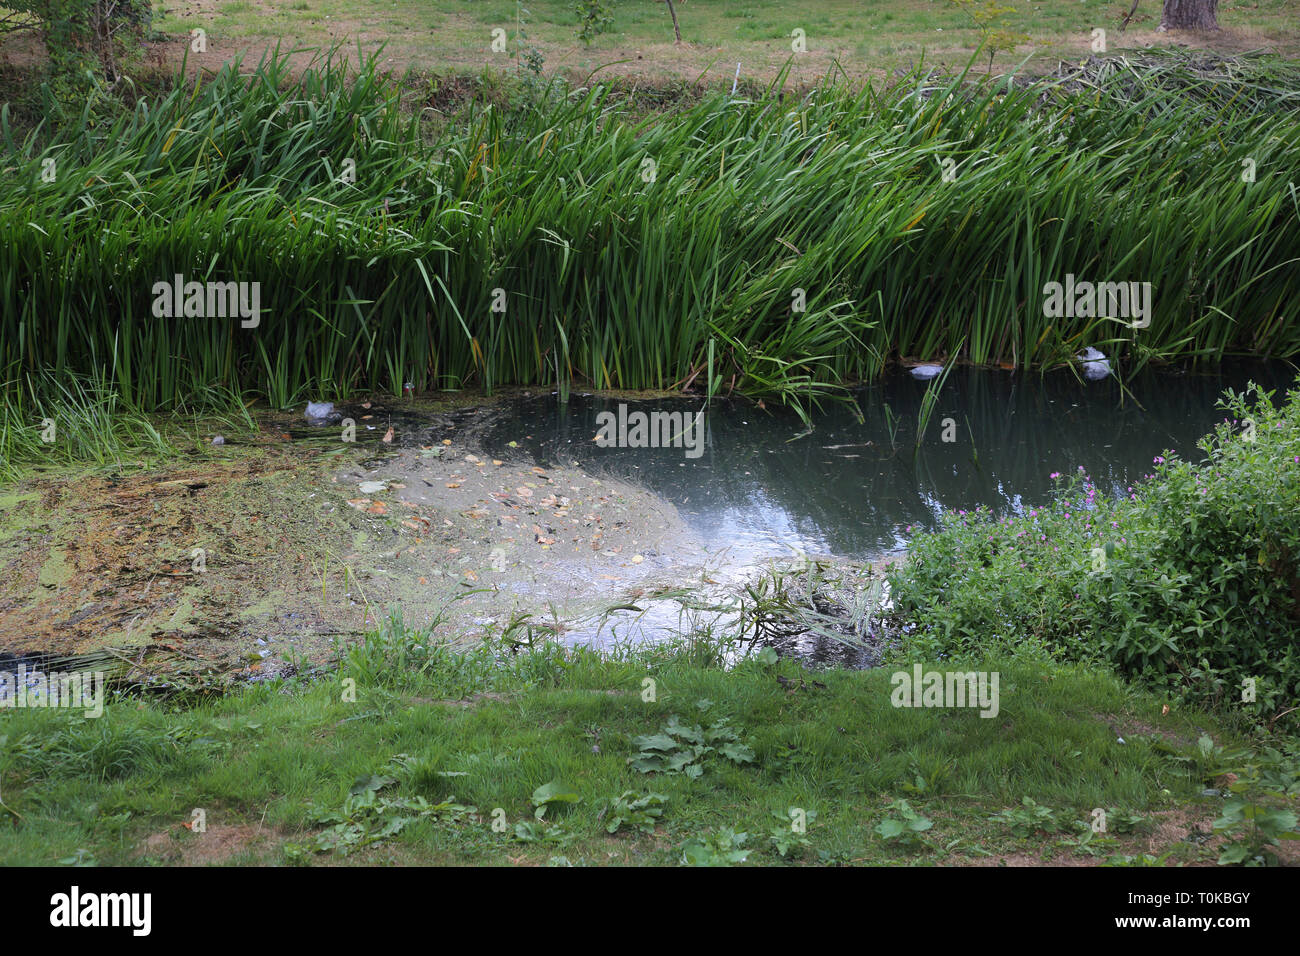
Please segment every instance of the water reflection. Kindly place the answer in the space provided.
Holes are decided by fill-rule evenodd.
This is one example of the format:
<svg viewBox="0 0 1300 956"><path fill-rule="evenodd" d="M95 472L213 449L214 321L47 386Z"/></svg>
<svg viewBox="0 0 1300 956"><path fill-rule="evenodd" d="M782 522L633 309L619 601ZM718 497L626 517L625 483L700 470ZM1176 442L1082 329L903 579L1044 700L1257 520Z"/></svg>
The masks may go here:
<svg viewBox="0 0 1300 956"><path fill-rule="evenodd" d="M1127 383L1127 399L1114 379L1084 385L1067 372L1045 376L956 368L940 393L919 451L914 450L922 396L929 385L900 372L856 394L862 421L846 408L830 407L815 417L816 429L808 435L796 415L783 409L759 409L747 402L716 400L708 412L704 454L690 459L681 448L601 448L594 441L600 411L616 411L619 400L576 395L564 406L552 396L520 401L488 430L486 450L504 458L511 440L542 462L570 462L643 484L674 503L712 549L732 548L732 560L742 562L803 550L867 559L905 548L909 528L932 528L943 509L986 505L1002 515L1044 502L1053 484L1050 473L1086 468L1102 491L1117 495L1151 469L1153 457L1173 448L1185 457L1199 457L1196 441L1225 416L1213 406L1225 387L1242 388L1252 378L1269 388L1286 389L1294 374L1287 365L1226 365L1213 374L1149 372ZM629 402L630 409L677 411L699 409L699 401Z"/></svg>

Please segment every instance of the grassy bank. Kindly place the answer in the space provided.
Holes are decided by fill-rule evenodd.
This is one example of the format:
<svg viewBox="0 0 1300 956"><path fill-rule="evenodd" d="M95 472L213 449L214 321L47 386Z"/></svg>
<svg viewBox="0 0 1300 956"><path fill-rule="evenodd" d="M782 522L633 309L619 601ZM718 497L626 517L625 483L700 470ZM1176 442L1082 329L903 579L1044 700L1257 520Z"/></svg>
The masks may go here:
<svg viewBox="0 0 1300 956"><path fill-rule="evenodd" d="M919 655L953 658L1009 651L1053 659L1104 663L1149 684L1251 715L1260 723L1296 731L1300 668L1295 638L1300 624L1300 388L1277 400L1255 388L1223 399L1224 421L1200 443L1203 458L1180 461L1171 451L1153 457L1152 474L1116 495L1064 461L1054 502L1016 515L997 519L985 510L948 512L941 531L914 539L909 561L890 574L898 616L919 626L908 645Z"/></svg>
<svg viewBox="0 0 1300 956"><path fill-rule="evenodd" d="M307 392L448 388L585 381L602 388L736 387L802 404L840 383L871 378L891 356L945 357L1029 367L1061 362L1087 343L1137 363L1157 358L1211 360L1238 351L1289 356L1297 351L1295 247L1300 246L1300 206L1291 180L1300 151L1300 122L1289 105L1295 68L1279 61L1246 60L1234 78L1208 78L1171 59L1026 87L911 77L886 90L828 85L804 97L712 95L675 113L633 120L608 88L535 87L524 109L473 108L453 122L424 127L370 62L356 77L328 64L294 79L285 58L264 61L250 76L232 66L199 87L139 101L125 117L92 98L80 115L21 139L5 125L8 174L0 182L0 378L16 383L31 371L98 373L139 409L169 407L215 385L286 404ZM1044 283L1067 278L1153 283L1150 324L1137 329L1113 316L1045 317ZM258 282L261 311L253 328L232 317L156 317L156 282ZM1255 182L1242 181L1245 161L1254 162Z"/></svg>
<svg viewBox="0 0 1300 956"><path fill-rule="evenodd" d="M467 655L436 648L436 638L399 628L378 635L343 659L336 674L274 682L198 707L120 699L95 720L64 711L15 710L4 713L0 775L0 858L7 863L483 863L666 864L707 862L794 863L988 864L1049 859L1090 863L1211 862L1243 832L1209 833L1224 801L1201 793L1226 769L1242 770L1241 739L1215 719L1078 668L987 662L1000 676L1000 708L992 719L973 709L893 707L889 671L805 673L794 663L755 658L724 671L713 646L699 644L615 659L550 650L483 649ZM1098 808L1106 811L1106 832L1092 832ZM202 809L206 833L191 826Z"/></svg>

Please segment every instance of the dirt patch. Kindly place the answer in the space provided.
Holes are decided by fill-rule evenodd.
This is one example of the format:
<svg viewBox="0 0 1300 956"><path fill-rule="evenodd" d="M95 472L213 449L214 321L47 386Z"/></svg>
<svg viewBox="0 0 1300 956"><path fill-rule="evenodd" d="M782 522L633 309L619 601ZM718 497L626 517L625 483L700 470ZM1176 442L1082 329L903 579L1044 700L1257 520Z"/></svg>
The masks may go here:
<svg viewBox="0 0 1300 956"><path fill-rule="evenodd" d="M1097 859L1073 856L1068 854L1050 855L1045 858L1041 855L1023 852L999 853L986 857L968 857L950 865L981 868L992 867L1086 867L1098 865L1101 861Z"/></svg>
<svg viewBox="0 0 1300 956"><path fill-rule="evenodd" d="M279 831L259 825L210 826L205 833L194 833L182 826L166 830L148 837L132 856L136 858L149 857L159 859L168 865L197 866L221 864L241 854L253 854L261 860L282 841L283 835Z"/></svg>
<svg viewBox="0 0 1300 956"><path fill-rule="evenodd" d="M1127 715L1120 716L1096 713L1093 718L1107 725L1117 737L1126 738L1142 736L1157 738L1180 748L1192 747L1196 738L1185 732L1179 733L1170 729L1158 727L1146 721Z"/></svg>
<svg viewBox="0 0 1300 956"><path fill-rule="evenodd" d="M1201 805L1185 805L1172 810L1158 812L1151 815L1156 824L1154 831L1144 839L1145 845L1143 851L1157 857L1179 845L1204 848L1197 859L1188 865L1215 866L1223 846L1231 841L1230 836L1213 834L1213 825L1219 814L1220 806L1216 801ZM1281 866L1300 866L1300 841L1283 840L1271 848Z"/></svg>

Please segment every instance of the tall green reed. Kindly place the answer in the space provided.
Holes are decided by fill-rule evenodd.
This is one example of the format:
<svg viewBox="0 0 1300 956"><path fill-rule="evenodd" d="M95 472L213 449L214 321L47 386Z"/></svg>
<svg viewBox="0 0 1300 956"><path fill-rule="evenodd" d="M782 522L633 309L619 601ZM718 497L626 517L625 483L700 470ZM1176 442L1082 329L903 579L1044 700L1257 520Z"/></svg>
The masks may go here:
<svg viewBox="0 0 1300 956"><path fill-rule="evenodd" d="M1264 60L1226 85L1172 59L1027 84L915 74L884 88L853 88L831 80L802 97L776 95L785 78L754 100L716 94L678 112L637 118L611 87L548 85L525 108L474 107L432 132L370 58L348 65L332 50L300 75L277 50L249 72L236 62L209 79L136 104L112 123L70 123L19 138L0 114L8 175L0 178L0 380L18 381L28 372L100 374L135 408L169 407L217 385L289 406L306 395L476 386L590 384L600 388L675 388L708 370L708 386L776 396L804 411L901 356L1038 367L1067 363L1081 346L1097 345L1134 366L1153 360L1216 361L1232 353L1292 356L1299 350L1300 214L1290 187L1300 155L1300 128L1286 67ZM152 286L178 273L191 280L260 282L263 313L255 329L231 319L154 317ZM1136 329L1123 316L1045 317L1043 284L1072 274L1091 281L1150 281L1156 289L1150 325ZM1255 182L1242 181L1243 160L1253 163Z"/></svg>

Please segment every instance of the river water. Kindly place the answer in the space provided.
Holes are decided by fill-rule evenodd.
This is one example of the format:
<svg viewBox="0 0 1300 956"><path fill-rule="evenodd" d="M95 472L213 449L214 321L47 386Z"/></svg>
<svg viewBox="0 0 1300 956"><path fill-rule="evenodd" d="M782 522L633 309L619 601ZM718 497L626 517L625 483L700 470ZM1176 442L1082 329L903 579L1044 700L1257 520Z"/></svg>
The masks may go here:
<svg viewBox="0 0 1300 956"><path fill-rule="evenodd" d="M916 436L923 397L930 385L901 370L854 394L855 406L827 403L814 415L811 433L793 411L716 398L704 414L703 447L695 458L684 448L602 447L595 442L602 412L617 412L621 400L575 394L563 405L554 394L518 400L495 421L486 434L485 450L506 456L514 443L542 463L572 463L643 485L670 501L712 549L729 549L732 560L742 564L796 551L868 560L905 549L911 532L936 527L941 511L985 505L1002 515L1044 503L1054 483L1050 476L1084 467L1102 491L1117 494L1151 471L1153 457L1174 451L1186 458L1200 458L1196 442L1226 415L1215 405L1225 388L1243 389L1250 380L1284 392L1295 373L1283 363L1224 365L1211 374L1150 371L1121 385L1114 378L1086 384L1066 371L1045 375L967 368L955 368L940 390L919 449ZM700 400L627 401L628 411L700 411Z"/></svg>

